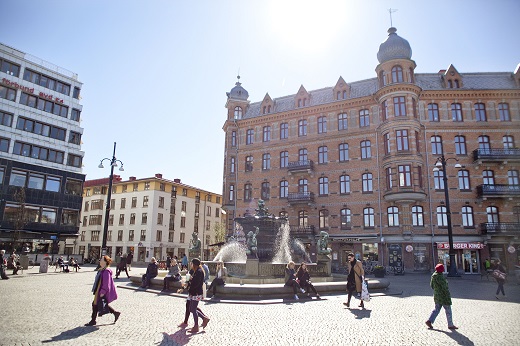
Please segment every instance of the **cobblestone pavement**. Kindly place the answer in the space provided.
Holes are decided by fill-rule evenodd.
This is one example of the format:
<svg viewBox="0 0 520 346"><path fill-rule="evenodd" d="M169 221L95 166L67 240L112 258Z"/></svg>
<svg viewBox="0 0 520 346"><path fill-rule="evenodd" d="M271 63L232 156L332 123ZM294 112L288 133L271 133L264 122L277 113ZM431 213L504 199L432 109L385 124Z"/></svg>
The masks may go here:
<svg viewBox="0 0 520 346"><path fill-rule="evenodd" d="M95 273L92 267L85 267L79 272L38 274L36 268L0 282L1 310L0 345L39 345L48 343L54 345L221 345L461 345L520 345L520 286L515 281L505 284L506 298L495 298L496 283L476 275L449 279L453 300L453 319L459 330L455 332L448 331L444 311L440 313L431 331L424 324L434 306L428 274L407 274L403 276L389 276L391 288L384 294L373 297L364 310L358 309L355 300L350 311L342 303L346 300L344 295L327 296L322 300L285 301L279 304L216 303L204 302L200 306L211 318L207 328L194 335L176 326L183 320L185 299L159 294L155 291L144 291L125 288L129 279L118 280L119 299L111 305L122 313L118 323L113 325L113 315L100 317L96 327L83 327L90 319L91 289ZM136 274L144 269L133 268L132 273Z"/></svg>

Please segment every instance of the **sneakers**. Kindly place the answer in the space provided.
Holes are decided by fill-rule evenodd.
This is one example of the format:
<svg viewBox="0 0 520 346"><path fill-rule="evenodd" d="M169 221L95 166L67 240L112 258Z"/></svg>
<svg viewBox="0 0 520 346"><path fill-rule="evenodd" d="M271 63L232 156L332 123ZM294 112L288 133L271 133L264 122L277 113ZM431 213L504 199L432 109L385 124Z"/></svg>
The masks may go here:
<svg viewBox="0 0 520 346"><path fill-rule="evenodd" d="M210 320L209 318L203 318L203 323L201 325L202 328L205 328Z"/></svg>
<svg viewBox="0 0 520 346"><path fill-rule="evenodd" d="M300 289L302 293L305 293L305 290L302 288Z"/></svg>
<svg viewBox="0 0 520 346"><path fill-rule="evenodd" d="M299 297L296 295L294 295L294 299L297 300L299 300Z"/></svg>
<svg viewBox="0 0 520 346"><path fill-rule="evenodd" d="M87 326L92 326L96 325L96 321L95 320L91 320L91 321L84 325Z"/></svg>
<svg viewBox="0 0 520 346"><path fill-rule="evenodd" d="M453 330L455 330L459 328L457 327L453 325L454 326L448 326L448 329Z"/></svg>
<svg viewBox="0 0 520 346"><path fill-rule="evenodd" d="M433 329L433 325L432 324L429 320L424 323L428 326L428 329Z"/></svg>

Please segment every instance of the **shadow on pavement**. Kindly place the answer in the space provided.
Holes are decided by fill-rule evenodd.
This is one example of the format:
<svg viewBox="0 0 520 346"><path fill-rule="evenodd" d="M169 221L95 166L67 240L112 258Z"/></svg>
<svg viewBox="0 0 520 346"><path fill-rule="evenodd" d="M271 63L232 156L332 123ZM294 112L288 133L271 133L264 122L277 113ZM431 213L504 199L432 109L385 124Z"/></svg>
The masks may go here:
<svg viewBox="0 0 520 346"><path fill-rule="evenodd" d="M357 319L370 318L371 316L371 310L365 309L361 309L351 308L353 309L348 309L355 317Z"/></svg>
<svg viewBox="0 0 520 346"><path fill-rule="evenodd" d="M165 332L161 333L163 334L163 338L161 342L156 345L162 346L166 346L174 344L177 345L186 345L190 340L190 338L191 334L187 332L187 330L183 328L172 334L169 334Z"/></svg>
<svg viewBox="0 0 520 346"><path fill-rule="evenodd" d="M45 343L61 341L66 340L75 339L84 335L86 335L95 331L98 329L97 326L92 328L86 327L80 326L82 327L76 327L70 330L65 331L56 336L53 337L49 340L43 340L42 343Z"/></svg>
<svg viewBox="0 0 520 346"><path fill-rule="evenodd" d="M460 345L470 346L474 346L475 344L469 338L455 330L456 331L447 331L436 329L432 329L431 331L439 332L444 334L446 335L455 341Z"/></svg>

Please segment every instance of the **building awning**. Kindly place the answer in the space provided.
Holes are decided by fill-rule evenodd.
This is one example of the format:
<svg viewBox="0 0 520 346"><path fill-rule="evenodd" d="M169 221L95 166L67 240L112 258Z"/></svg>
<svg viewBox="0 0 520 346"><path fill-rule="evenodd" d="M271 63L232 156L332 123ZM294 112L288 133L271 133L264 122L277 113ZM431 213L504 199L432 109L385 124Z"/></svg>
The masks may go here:
<svg viewBox="0 0 520 346"><path fill-rule="evenodd" d="M483 249L485 246L485 244L478 242L454 242L453 245L454 249L475 249L473 250ZM437 249L449 249L450 247L448 242L437 242Z"/></svg>
<svg viewBox="0 0 520 346"><path fill-rule="evenodd" d="M333 242L351 242L349 243L356 242L360 242L368 240L375 240L379 238L377 235L374 234L372 235L329 235L329 239Z"/></svg>

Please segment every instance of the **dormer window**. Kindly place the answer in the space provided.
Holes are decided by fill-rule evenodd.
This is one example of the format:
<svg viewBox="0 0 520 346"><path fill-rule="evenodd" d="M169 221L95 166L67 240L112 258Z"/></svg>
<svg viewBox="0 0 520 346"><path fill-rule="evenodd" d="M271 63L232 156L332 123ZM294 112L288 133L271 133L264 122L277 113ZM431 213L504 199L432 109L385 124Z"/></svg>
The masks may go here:
<svg viewBox="0 0 520 346"><path fill-rule="evenodd" d="M402 66L394 66L391 71L392 73L392 82L395 83L402 83L403 81L403 71L401 67Z"/></svg>
<svg viewBox="0 0 520 346"><path fill-rule="evenodd" d="M236 108L235 106L234 114L234 118L237 119L241 119L242 117L242 108L237 106Z"/></svg>

